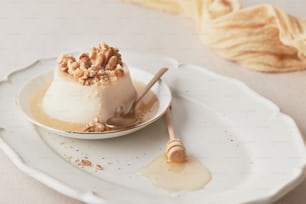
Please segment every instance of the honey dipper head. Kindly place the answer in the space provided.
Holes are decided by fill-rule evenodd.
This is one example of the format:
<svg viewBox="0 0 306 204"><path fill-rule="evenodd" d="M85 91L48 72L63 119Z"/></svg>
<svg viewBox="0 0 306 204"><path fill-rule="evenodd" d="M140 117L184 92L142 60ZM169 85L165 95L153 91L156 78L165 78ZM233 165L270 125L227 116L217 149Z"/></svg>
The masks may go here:
<svg viewBox="0 0 306 204"><path fill-rule="evenodd" d="M172 139L168 141L167 146L167 155L168 161L177 163L181 163L186 161L186 154L184 146L182 142L178 139Z"/></svg>

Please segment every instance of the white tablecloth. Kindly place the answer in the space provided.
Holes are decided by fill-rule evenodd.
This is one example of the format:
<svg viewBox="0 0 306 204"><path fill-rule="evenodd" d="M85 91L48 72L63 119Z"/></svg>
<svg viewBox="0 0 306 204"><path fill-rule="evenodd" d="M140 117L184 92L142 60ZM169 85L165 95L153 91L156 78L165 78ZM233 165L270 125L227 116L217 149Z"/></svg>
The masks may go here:
<svg viewBox="0 0 306 204"><path fill-rule="evenodd" d="M207 47L200 43L194 24L190 19L145 9L137 6L125 4L117 0L93 0L89 1L79 0L70 1L66 0L2 0L0 6L0 78L17 69L29 64L39 58L54 56L72 51L87 49L99 42L104 41L118 48L167 55L177 58L180 62L207 65L213 71L242 80L250 87L280 106L281 110L294 118L304 135L306 134L306 93L304 89L306 85L306 71L301 72L277 74L269 74L253 72L222 59ZM36 203L53 204L68 203L75 204L80 202L67 197L48 188L20 172L1 151L0 154L0 203ZM306 18L304 1L300 0L267 0L244 0L242 5L252 5L267 2L284 9L292 14ZM306 181L275 204L289 203L294 204L301 204L306 202Z"/></svg>

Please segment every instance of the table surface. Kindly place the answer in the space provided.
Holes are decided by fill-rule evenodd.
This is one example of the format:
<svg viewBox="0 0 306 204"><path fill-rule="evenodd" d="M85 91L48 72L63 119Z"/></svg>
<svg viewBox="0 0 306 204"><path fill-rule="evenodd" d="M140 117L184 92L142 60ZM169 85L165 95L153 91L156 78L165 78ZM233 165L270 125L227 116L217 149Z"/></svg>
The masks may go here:
<svg viewBox="0 0 306 204"><path fill-rule="evenodd" d="M210 48L200 43L194 23L191 19L155 11L123 3L118 0L93 0L89 1L77 0L72 1L64 0L2 0L0 8L0 79L15 70L29 64L39 58L49 57L77 50L86 50L99 42L104 41L117 48L152 53L157 53L174 57L183 63L190 63L204 65L213 71L224 75L236 78L246 83L250 87L279 106L282 111L295 119L302 133L306 136L306 90L305 71L289 73L271 74L254 72L218 57ZM58 203L73 204L82 203L54 191L25 175L16 168L2 152L0 152L0 161L1 165L0 172L0 203L40 203L49 204ZM270 3L285 10L293 15L306 18L303 6L302 0L251 0L243 0L241 5L248 6L263 3ZM306 202L306 180L303 183L274 204L300 204Z"/></svg>

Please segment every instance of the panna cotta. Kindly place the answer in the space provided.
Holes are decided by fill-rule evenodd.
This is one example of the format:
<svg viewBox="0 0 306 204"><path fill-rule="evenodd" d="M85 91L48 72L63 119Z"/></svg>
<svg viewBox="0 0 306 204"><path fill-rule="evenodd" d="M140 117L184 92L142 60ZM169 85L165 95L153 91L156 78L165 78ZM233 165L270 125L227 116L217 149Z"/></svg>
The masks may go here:
<svg viewBox="0 0 306 204"><path fill-rule="evenodd" d="M54 77L43 98L42 105L44 111L51 117L58 120L75 123L85 124L84 131L91 132L98 132L104 130L104 122L109 118L116 114L123 114L128 112L136 99L137 93L132 81L127 65L122 63L121 56L118 49L109 46L105 44L101 44L91 49L89 53L82 53L78 59L70 55L65 55L58 58L58 65L54 73Z"/></svg>

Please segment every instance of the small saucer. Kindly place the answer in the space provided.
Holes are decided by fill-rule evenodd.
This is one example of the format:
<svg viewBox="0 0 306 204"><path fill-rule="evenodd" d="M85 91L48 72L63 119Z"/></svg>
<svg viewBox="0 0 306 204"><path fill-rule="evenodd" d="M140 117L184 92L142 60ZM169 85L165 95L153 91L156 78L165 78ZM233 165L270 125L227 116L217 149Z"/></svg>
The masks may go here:
<svg viewBox="0 0 306 204"><path fill-rule="evenodd" d="M161 80L152 87L151 90L156 96L158 99L159 104L157 112L149 119L142 122L134 126L125 129L105 131L103 132L83 132L67 131L54 128L49 126L42 123L32 116L30 107L31 101L34 96L46 83L51 83L53 76L53 71L49 71L41 74L27 82L25 86L20 91L17 99L17 103L19 107L22 112L30 122L47 130L56 134L67 137L81 139L103 139L117 137L129 134L139 130L147 126L160 118L165 112L171 101L171 92L169 88L166 83ZM153 74L134 67L129 67L130 74L133 81L142 83L146 84L150 81L153 76Z"/></svg>

